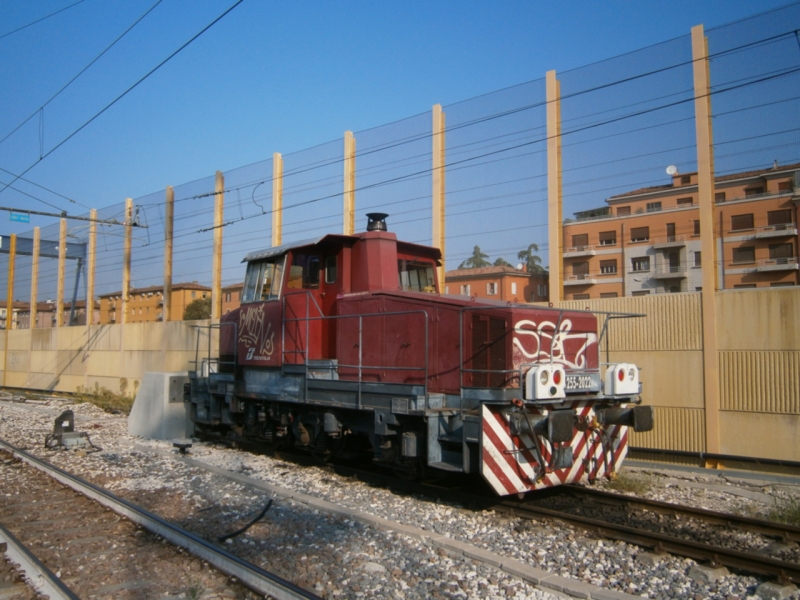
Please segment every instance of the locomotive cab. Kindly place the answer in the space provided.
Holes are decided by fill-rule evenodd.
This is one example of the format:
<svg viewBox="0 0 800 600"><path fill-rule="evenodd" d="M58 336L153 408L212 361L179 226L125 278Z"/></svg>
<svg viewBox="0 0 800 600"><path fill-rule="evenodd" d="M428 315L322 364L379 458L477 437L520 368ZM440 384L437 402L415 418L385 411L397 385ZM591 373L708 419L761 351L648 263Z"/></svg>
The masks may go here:
<svg viewBox="0 0 800 600"><path fill-rule="evenodd" d="M519 493L581 479L612 475L626 453L628 427L642 432L652 428L652 408L640 406L638 371L631 363L608 365L600 362L598 314L505 303L441 294L436 272L442 258L438 249L400 241L387 228L384 213L371 213L367 231L354 235L329 235L248 254L241 307L224 316L220 323L218 367L191 373L191 415L200 433L270 445L289 444L325 457L368 452L374 461L411 474L425 467L479 474L500 494Z"/></svg>

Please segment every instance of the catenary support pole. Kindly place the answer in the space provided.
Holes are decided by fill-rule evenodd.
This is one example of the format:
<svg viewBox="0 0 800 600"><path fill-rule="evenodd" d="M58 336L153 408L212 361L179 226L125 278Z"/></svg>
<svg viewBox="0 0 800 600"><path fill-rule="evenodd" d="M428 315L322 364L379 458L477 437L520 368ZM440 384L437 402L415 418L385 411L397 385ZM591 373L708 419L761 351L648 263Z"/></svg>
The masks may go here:
<svg viewBox="0 0 800 600"><path fill-rule="evenodd" d="M215 180L214 230L214 243L212 273L211 316L212 320L220 320L222 313L222 297L221 290L222 268L223 221L224 213L224 174L217 170Z"/></svg>
<svg viewBox="0 0 800 600"><path fill-rule="evenodd" d="M344 138L344 189L343 194L344 198L343 207L343 233L346 235L353 235L355 231L355 175L356 143L352 131L346 131Z"/></svg>
<svg viewBox="0 0 800 600"><path fill-rule="evenodd" d="M65 270L67 243L67 220L63 217L60 221L59 243L58 250L57 293L56 310L56 327L62 327L64 324L64 297L65 275Z"/></svg>
<svg viewBox="0 0 800 600"><path fill-rule="evenodd" d="M273 156L272 202L272 246L274 247L282 245L282 227L283 205L283 165L282 154L275 152Z"/></svg>
<svg viewBox="0 0 800 600"><path fill-rule="evenodd" d="M547 128L548 200L549 275L549 298L551 302L557 303L563 299L563 223L562 178L561 123L560 100L560 83L556 77L556 72L552 70L546 73Z"/></svg>
<svg viewBox="0 0 800 600"><path fill-rule="evenodd" d="M691 28L694 86L698 181L698 190L702 262L702 291L701 300L703 343L703 363L705 414L706 451L710 453L720 453L719 418L720 393L719 388L719 363L716 325L717 257L714 235L714 166L711 115L711 93L709 73L708 44L702 24ZM716 467L715 461L707 461L707 466Z"/></svg>
<svg viewBox="0 0 800 600"><path fill-rule="evenodd" d="M440 104L435 104L432 111L432 245L439 248L442 254L442 264L438 269L438 277L440 288L444 291L446 269L445 264L446 223L445 172L446 147L445 142L445 115Z"/></svg>

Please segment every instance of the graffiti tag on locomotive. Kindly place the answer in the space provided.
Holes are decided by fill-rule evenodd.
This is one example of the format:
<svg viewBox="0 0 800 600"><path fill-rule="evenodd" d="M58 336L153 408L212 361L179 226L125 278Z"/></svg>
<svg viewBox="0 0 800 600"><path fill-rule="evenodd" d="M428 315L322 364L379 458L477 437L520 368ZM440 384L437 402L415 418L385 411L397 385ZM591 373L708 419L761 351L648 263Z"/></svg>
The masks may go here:
<svg viewBox="0 0 800 600"><path fill-rule="evenodd" d="M439 249L400 241L387 228L385 214L371 213L366 231L355 235L329 235L248 254L241 307L224 316L219 324L219 352L202 360L191 374L186 397L196 429L204 435L275 446L286 445L304 448L323 458L367 453L375 462L413 476L427 469L480 474L499 495L520 493L560 484L613 475L626 457L629 427L641 432L653 429L653 408L641 405L638 369L634 364L601 362L600 348L609 317L633 316L513 304L441 293L436 268L442 264Z"/></svg>

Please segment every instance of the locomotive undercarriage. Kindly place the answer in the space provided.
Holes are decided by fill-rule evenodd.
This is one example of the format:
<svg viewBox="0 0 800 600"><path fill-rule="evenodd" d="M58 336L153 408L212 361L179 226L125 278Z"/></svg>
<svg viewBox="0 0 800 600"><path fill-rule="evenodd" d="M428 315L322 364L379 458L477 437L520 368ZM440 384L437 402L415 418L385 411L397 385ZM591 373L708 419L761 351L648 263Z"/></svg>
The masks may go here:
<svg viewBox="0 0 800 600"><path fill-rule="evenodd" d="M409 477L417 476L427 467L451 472L476 473L481 471L482 406L490 406L501 412L508 421L511 435L525 436L532 441L527 448L540 466L539 477L546 472L573 467L573 454L570 444L574 430L585 432L591 427L602 440L605 424L631 425L635 430L647 429L652 418L647 407L623 408L621 402L635 402L635 398L610 398L598 400L597 395L570 397L570 402L591 401L593 416L591 422L571 408L555 407L545 416L533 413L519 398L520 388L464 390L463 396L425 393L423 386L336 380L335 370L320 379L319 373L308 373L303 366L288 365L279 370L244 369L238 382L232 373L210 373L207 378L190 373L191 381L186 400L191 402L191 417L201 435L221 437L230 441L252 443L268 448L290 447L304 449L322 461L337 457L352 459L366 457ZM543 439L552 447L549 455L543 456ZM614 451L610 446L603 456Z"/></svg>

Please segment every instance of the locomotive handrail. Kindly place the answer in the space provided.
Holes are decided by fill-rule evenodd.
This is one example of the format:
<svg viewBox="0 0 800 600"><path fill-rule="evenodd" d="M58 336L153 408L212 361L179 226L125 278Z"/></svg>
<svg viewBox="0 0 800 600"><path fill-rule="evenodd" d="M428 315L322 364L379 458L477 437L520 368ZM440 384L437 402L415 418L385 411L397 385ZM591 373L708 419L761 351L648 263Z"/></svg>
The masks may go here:
<svg viewBox="0 0 800 600"><path fill-rule="evenodd" d="M236 322L227 321L229 322L212 323L205 325L192 325L191 327L197 329L195 361L190 361L195 367L196 372L198 368L198 365L207 360L209 365L209 374L211 371L211 329L220 329L224 326L233 326L234 330L234 338L233 361L222 361L219 357L215 360L218 367L221 365L233 365L235 369L237 362L238 345L236 342L238 339L238 327ZM208 340L208 348L207 359L199 359L200 330L209 329Z"/></svg>

